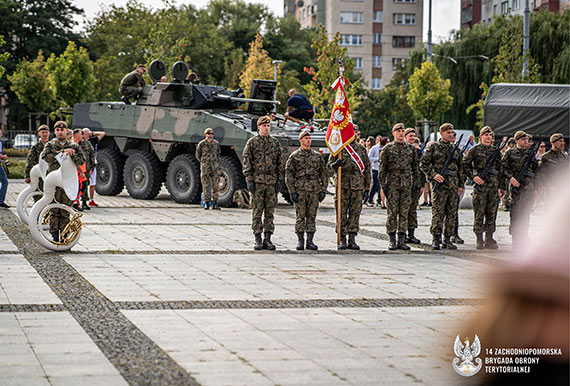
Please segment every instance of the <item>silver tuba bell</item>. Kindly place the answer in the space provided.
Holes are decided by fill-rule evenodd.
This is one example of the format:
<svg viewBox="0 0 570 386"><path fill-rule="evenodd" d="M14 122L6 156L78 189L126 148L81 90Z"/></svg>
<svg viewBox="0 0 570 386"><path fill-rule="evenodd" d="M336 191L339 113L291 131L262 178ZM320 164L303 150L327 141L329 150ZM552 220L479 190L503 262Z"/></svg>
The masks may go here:
<svg viewBox="0 0 570 386"><path fill-rule="evenodd" d="M70 200L74 200L77 196L79 188L78 176L76 166L69 155L62 153L59 161L62 166L58 169L53 171L47 175L44 180L44 192L43 196L32 208L28 217L28 223L32 238L39 244L48 249L56 251L63 251L71 249L78 241L82 230L81 213L64 204L53 202L55 195L56 187L62 187ZM68 212L71 216L71 220L65 227L61 234L61 242L54 241L49 231L49 212L53 209L60 209Z"/></svg>
<svg viewBox="0 0 570 386"><path fill-rule="evenodd" d="M16 205L17 213L22 221L27 224L29 216L29 212L35 201L31 203L31 200L35 200L36 197L40 198L43 194L43 191L38 190L40 177L44 181L49 166L44 160L40 158L39 163L32 168L30 172L30 183L18 196Z"/></svg>

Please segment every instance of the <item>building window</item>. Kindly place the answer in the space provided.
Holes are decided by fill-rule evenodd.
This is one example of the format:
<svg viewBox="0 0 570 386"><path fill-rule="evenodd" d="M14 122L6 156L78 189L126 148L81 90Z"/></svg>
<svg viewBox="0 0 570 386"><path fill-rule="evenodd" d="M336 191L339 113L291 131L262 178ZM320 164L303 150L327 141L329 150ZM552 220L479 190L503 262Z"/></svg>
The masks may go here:
<svg viewBox="0 0 570 386"><path fill-rule="evenodd" d="M382 22L382 11L374 11L373 14L373 22Z"/></svg>
<svg viewBox="0 0 570 386"><path fill-rule="evenodd" d="M416 23L416 19L415 14L394 13L393 16L393 24L396 25L415 25Z"/></svg>
<svg viewBox="0 0 570 386"><path fill-rule="evenodd" d="M372 59L372 67L375 68L382 68L382 56L373 56Z"/></svg>
<svg viewBox="0 0 570 386"><path fill-rule="evenodd" d="M302 19L305 19L306 17L306 8L303 8L302 11Z"/></svg>
<svg viewBox="0 0 570 386"><path fill-rule="evenodd" d="M397 70L399 66L403 65L405 59L403 58L392 58L392 70Z"/></svg>
<svg viewBox="0 0 570 386"><path fill-rule="evenodd" d="M508 12L508 1L505 1L501 2L501 14L507 14Z"/></svg>
<svg viewBox="0 0 570 386"><path fill-rule="evenodd" d="M382 42L382 34L380 33L374 33L373 36L373 44L381 44Z"/></svg>
<svg viewBox="0 0 570 386"><path fill-rule="evenodd" d="M377 90L381 89L381 78L372 78L372 89Z"/></svg>
<svg viewBox="0 0 570 386"><path fill-rule="evenodd" d="M392 40L392 46L396 48L410 48L415 46L415 37L413 36L394 36Z"/></svg>
<svg viewBox="0 0 570 386"><path fill-rule="evenodd" d="M416 0L393 0L394 3L416 3Z"/></svg>
<svg viewBox="0 0 570 386"><path fill-rule="evenodd" d="M354 69L362 69L363 67L363 58L361 57L355 57L353 58L354 62Z"/></svg>
<svg viewBox="0 0 570 386"><path fill-rule="evenodd" d="M362 44L362 35L352 34L342 34L341 33L340 38L341 36L340 45L347 46L361 46Z"/></svg>
<svg viewBox="0 0 570 386"><path fill-rule="evenodd" d="M363 13L361 12L340 12L340 23L349 24L362 24L363 22Z"/></svg>
<svg viewBox="0 0 570 386"><path fill-rule="evenodd" d="M517 10L520 9L520 0L513 0L513 9Z"/></svg>

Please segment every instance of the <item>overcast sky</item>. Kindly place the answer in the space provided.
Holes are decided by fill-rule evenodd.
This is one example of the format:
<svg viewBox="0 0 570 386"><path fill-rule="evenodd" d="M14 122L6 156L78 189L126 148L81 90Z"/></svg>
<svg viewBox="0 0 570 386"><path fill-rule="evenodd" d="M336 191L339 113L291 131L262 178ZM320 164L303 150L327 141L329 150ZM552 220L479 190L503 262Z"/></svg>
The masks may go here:
<svg viewBox="0 0 570 386"><path fill-rule="evenodd" d="M450 31L459 28L460 20L460 1L456 0L432 0L432 35L435 42L447 37ZM74 0L74 5L85 10L85 17L89 19L94 17L101 8L114 4L118 6L122 6L126 4L128 0ZM249 3L261 3L267 5L273 13L279 16L283 15L283 0L244 0ZM424 40L427 40L428 17L428 0L424 0ZM191 3L198 7L204 7L210 0L178 0L177 3ZM141 0L142 3L153 7L160 7L163 2L156 0Z"/></svg>

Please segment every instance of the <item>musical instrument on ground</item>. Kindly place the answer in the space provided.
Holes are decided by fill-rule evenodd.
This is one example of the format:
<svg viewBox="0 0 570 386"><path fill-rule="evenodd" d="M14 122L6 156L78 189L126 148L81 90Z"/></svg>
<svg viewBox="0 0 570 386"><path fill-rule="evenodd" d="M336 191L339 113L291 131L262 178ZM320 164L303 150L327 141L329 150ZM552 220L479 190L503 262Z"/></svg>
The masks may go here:
<svg viewBox="0 0 570 386"><path fill-rule="evenodd" d="M34 201L30 206L30 200L41 197L44 193L40 190L38 190L39 184L39 180L45 180L48 168L48 164L42 159L40 159L39 163L32 168L30 172L30 183L18 196L16 205L17 213L22 221L27 224L31 208L36 201Z"/></svg>

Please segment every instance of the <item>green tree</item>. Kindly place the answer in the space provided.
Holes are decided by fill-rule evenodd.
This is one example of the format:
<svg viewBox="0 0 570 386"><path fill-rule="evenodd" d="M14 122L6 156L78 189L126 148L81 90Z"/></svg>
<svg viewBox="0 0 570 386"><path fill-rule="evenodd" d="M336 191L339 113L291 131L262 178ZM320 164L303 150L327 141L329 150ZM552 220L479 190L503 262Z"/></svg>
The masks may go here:
<svg viewBox="0 0 570 386"><path fill-rule="evenodd" d="M449 95L450 83L449 79L443 80L440 76L439 72L434 64L430 62L424 62L420 68L415 70L409 80L410 89L407 98L408 103L417 118L432 121L437 121L442 113L448 110L452 106L453 98Z"/></svg>
<svg viewBox="0 0 570 386"><path fill-rule="evenodd" d="M11 84L11 89L15 94L21 103L25 104L32 112L46 112L55 99L55 95L51 86L51 78L47 70L46 63L41 49L34 61L21 60L13 74L7 76Z"/></svg>
<svg viewBox="0 0 570 386"><path fill-rule="evenodd" d="M245 95L249 97L251 84L253 79L273 79L274 75L274 68L272 64L272 60L269 56L266 50L263 49L263 39L259 33L251 43L244 69L240 76L240 85L245 91Z"/></svg>
<svg viewBox="0 0 570 386"><path fill-rule="evenodd" d="M226 87L231 89L235 89L239 88L240 80L240 76L243 71L244 65L244 60L245 54L240 48L236 48L230 52L224 64L224 71L225 75L222 81L222 85Z"/></svg>
<svg viewBox="0 0 570 386"><path fill-rule="evenodd" d="M64 53L57 58L53 53L47 61L47 69L51 76L52 84L58 98L64 102L65 107L73 107L74 104L88 101L92 97L95 79L93 72L93 65L86 49L82 47L78 49L74 42L69 42L68 46Z"/></svg>
<svg viewBox="0 0 570 386"><path fill-rule="evenodd" d="M3 67L3 63L7 61L10 55L10 53L6 52L2 53L0 53L0 77L1 79L6 70L4 66ZM0 47L4 46L5 45L5 41L2 35L0 35Z"/></svg>
<svg viewBox="0 0 570 386"><path fill-rule="evenodd" d="M489 88L488 84L482 83L480 87L482 91L481 97L476 103L471 105L467 107L466 112L468 115L473 111L475 111L477 119L475 123L475 131L478 135L478 131L482 128L483 124L484 114L484 102L488 92Z"/></svg>

